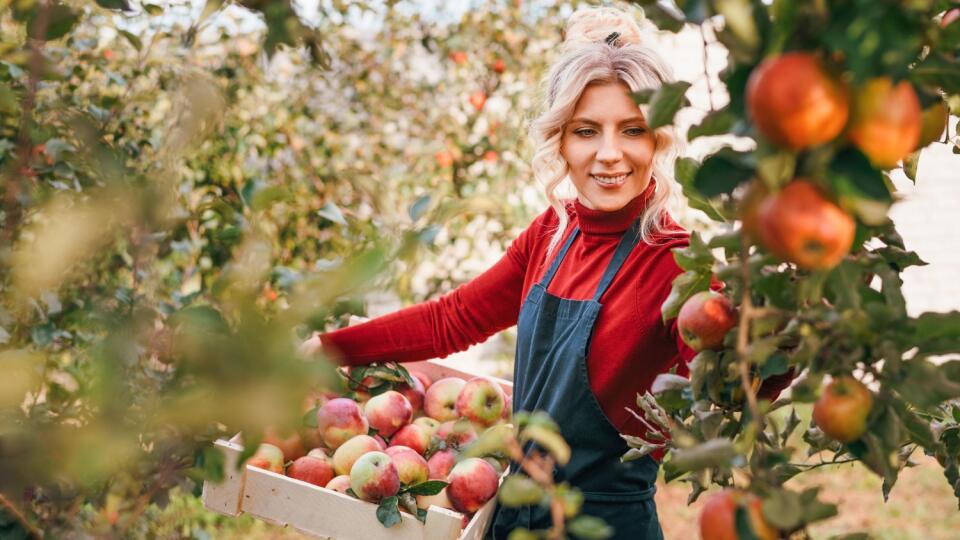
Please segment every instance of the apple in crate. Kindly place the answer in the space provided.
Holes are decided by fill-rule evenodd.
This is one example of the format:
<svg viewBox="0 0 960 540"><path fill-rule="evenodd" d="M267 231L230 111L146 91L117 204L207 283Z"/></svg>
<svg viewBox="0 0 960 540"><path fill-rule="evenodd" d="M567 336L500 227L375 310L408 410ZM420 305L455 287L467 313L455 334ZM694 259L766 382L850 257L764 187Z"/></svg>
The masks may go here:
<svg viewBox="0 0 960 540"><path fill-rule="evenodd" d="M456 411L458 415L483 426L489 426L501 419L506 403L506 396L497 382L488 377L479 376L471 379L463 386L456 400Z"/></svg>
<svg viewBox="0 0 960 540"><path fill-rule="evenodd" d="M325 488L342 493L346 494L349 487L350 489L350 479L349 475L340 475L335 477L326 484Z"/></svg>
<svg viewBox="0 0 960 540"><path fill-rule="evenodd" d="M456 403L461 390L465 386L466 381L457 377L448 377L435 382L427 389L424 404L424 412L429 416L441 422L459 419L456 409Z"/></svg>
<svg viewBox="0 0 960 540"><path fill-rule="evenodd" d="M247 465L271 471L276 473L283 474L284 470L284 458L283 451L275 445L266 443L262 443L252 457L247 460Z"/></svg>
<svg viewBox="0 0 960 540"><path fill-rule="evenodd" d="M377 502L384 498L393 496L399 492L400 486L399 474L390 456L382 452L376 451L366 453L358 459L353 465L350 472L350 485L352 490L361 499L372 502Z"/></svg>
<svg viewBox="0 0 960 540"><path fill-rule="evenodd" d="M367 434L369 430L369 425L358 404L349 398L336 398L328 401L319 408L317 414L317 429L325 445L332 450L339 448L342 444L354 437Z"/></svg>
<svg viewBox="0 0 960 540"><path fill-rule="evenodd" d="M489 463L479 458L467 458L454 466L447 477L448 485L446 489L447 495L455 510L466 513L472 513L477 511L488 501L495 496L499 485L499 480L497 472Z"/></svg>
<svg viewBox="0 0 960 540"><path fill-rule="evenodd" d="M444 449L433 454L427 462L429 471L429 479L434 480L446 480L448 474L456 463L456 454L454 450L450 449Z"/></svg>
<svg viewBox="0 0 960 540"><path fill-rule="evenodd" d="M429 470L427 462L421 455L414 450L405 446L391 446L385 452L392 460L398 472L401 484L406 486L415 485L427 481L429 476Z"/></svg>
<svg viewBox="0 0 960 540"><path fill-rule="evenodd" d="M332 461L321 451L312 450L308 455L298 458L287 468L287 476L319 486L324 487L334 478L335 474Z"/></svg>
<svg viewBox="0 0 960 540"><path fill-rule="evenodd" d="M392 438L390 442L391 447L399 446L408 447L421 455L424 455L430 444L432 435L432 430L422 425L414 424L409 424L402 427Z"/></svg>
<svg viewBox="0 0 960 540"><path fill-rule="evenodd" d="M429 430L430 436L432 436L440 424L438 421L428 416L424 416L414 420L411 424L423 426Z"/></svg>
<svg viewBox="0 0 960 540"><path fill-rule="evenodd" d="M282 450L284 457L284 462L289 462L298 459L306 454L306 448L300 434L295 431L289 432L284 432L275 427L271 426L264 430L263 442L274 445Z"/></svg>
<svg viewBox="0 0 960 540"><path fill-rule="evenodd" d="M435 495L427 496L429 495L424 495L416 496L416 501L417 507L428 511L430 506L433 505L452 510L454 509L446 493L446 488L444 488Z"/></svg>
<svg viewBox="0 0 960 540"><path fill-rule="evenodd" d="M333 463L335 472L339 475L349 474L353 465L360 457L367 453L381 450L380 444L373 438L367 435L359 435L349 440L340 446L335 452L333 456Z"/></svg>
<svg viewBox="0 0 960 540"><path fill-rule="evenodd" d="M414 413L422 410L425 397L426 390L422 382L417 377L411 377L413 382L412 385L405 383L401 384L395 389L407 398L413 409Z"/></svg>
<svg viewBox="0 0 960 540"><path fill-rule="evenodd" d="M476 440L478 436L472 424L467 419L463 419L456 421L450 421L440 424L434 434L449 447L460 448Z"/></svg>
<svg viewBox="0 0 960 540"><path fill-rule="evenodd" d="M413 370L409 370L409 374L414 378L420 381L423 387L424 391L428 390L433 383L431 378L425 374L419 371Z"/></svg>
<svg viewBox="0 0 960 540"><path fill-rule="evenodd" d="M410 422L413 413L413 409L410 403L404 395L396 391L390 390L369 399L364 407L364 413L370 426L375 429L381 436L389 437L402 427Z"/></svg>

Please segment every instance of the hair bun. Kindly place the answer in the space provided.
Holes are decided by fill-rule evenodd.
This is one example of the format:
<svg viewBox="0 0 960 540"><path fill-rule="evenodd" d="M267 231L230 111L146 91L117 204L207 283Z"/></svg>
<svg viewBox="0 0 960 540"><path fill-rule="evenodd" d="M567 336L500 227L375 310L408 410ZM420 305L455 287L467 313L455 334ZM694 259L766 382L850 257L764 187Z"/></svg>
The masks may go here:
<svg viewBox="0 0 960 540"><path fill-rule="evenodd" d="M615 39L617 44L639 44L643 42L642 30L633 16L619 9L608 7L590 7L578 9L570 16L567 23L563 45L564 50L594 43L602 43L615 32L620 35Z"/></svg>

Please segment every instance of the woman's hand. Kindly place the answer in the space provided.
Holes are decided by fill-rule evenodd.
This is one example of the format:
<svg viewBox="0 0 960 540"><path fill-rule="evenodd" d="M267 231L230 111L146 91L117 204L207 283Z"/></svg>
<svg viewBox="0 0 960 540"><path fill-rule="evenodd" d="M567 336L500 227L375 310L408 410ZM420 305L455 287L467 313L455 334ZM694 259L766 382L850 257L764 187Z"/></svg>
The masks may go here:
<svg viewBox="0 0 960 540"><path fill-rule="evenodd" d="M305 359L312 359L323 347L320 338L321 332L316 331L298 347L298 354ZM368 318L351 315L348 321L348 326L352 326L366 322L369 320Z"/></svg>

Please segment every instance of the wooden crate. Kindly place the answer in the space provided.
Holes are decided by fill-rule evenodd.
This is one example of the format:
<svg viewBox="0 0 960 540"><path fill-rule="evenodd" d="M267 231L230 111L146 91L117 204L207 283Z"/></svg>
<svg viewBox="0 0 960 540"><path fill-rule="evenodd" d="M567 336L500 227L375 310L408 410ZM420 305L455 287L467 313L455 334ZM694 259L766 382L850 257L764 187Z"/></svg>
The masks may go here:
<svg viewBox="0 0 960 540"><path fill-rule="evenodd" d="M321 539L342 540L481 540L491 522L495 506L495 499L490 501L474 515L467 526L461 530L463 514L434 505L429 508L425 524L406 512L401 512L402 522L386 529L376 518L377 505L263 469L247 466L238 471L235 466L243 449L239 434L230 440L219 440L215 443L226 455L225 480L219 484L204 482L202 500L206 508L224 515L235 516L245 512L267 522L283 526L289 526L306 535ZM476 375L429 361L404 364L408 369L421 371L435 381L445 377L460 377L468 380ZM508 396L512 394L512 383L497 379Z"/></svg>

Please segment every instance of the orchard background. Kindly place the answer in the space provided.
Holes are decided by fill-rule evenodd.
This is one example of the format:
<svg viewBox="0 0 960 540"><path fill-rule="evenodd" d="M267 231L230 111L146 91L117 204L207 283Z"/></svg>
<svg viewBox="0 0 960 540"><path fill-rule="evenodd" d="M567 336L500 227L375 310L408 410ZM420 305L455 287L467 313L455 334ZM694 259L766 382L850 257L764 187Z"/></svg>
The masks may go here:
<svg viewBox="0 0 960 540"><path fill-rule="evenodd" d="M222 472L210 441L239 432L260 433L265 425L296 426L301 420L302 397L314 384L337 385L329 364L299 360L295 347L311 330L343 326L350 314L371 315L445 293L487 267L546 204L526 162L525 121L535 112L537 81L554 55L565 19L577 2L284 2L0 1L0 190L0 369L0 533L10 537L293 537L248 519L229 520L203 511L196 497L201 482ZM783 310L800 313L826 297L819 321L863 305L876 304L857 338L862 349L903 330L884 353L903 359L904 371L880 384L887 413L871 420L875 440L853 451L866 462L814 467L784 484L756 482L758 492L782 502L807 486L821 486L820 503L801 516L778 516L817 538L864 532L875 538L948 538L960 525L957 504L958 409L948 403L960 396L960 379L950 360L960 349L960 232L954 214L960 203L956 116L945 133L904 170L891 170L887 184L860 161L846 169L856 189L843 193L866 233L886 226L888 207L906 250L880 254L888 264L874 284L843 295L837 280L862 277L852 261L833 274L792 274L810 302ZM775 188L797 159L764 143L743 119L742 88L728 92L727 64L751 67L783 47L828 51L859 79L885 74L944 89L957 113L959 23L941 27L941 15L957 2L762 2L682 1L676 11L637 1L664 31L656 42L689 89L656 106L681 128L698 125L709 111L731 111L731 116L691 142L687 172L726 144L739 152L724 163L751 170L759 157ZM668 538L692 538L700 500L687 507L687 497L713 481L750 485L743 458L756 455L756 432L736 435L734 453L726 446L661 488L658 507ZM697 207L708 191L716 220L695 209L678 209L680 221L718 249L687 254L697 272L716 271L737 260L735 203L742 191L695 182L695 175L679 175ZM815 466L843 449L807 428L819 378L800 377L796 430L777 448L797 447L796 459ZM504 374L513 356L510 331L449 360ZM881 356L824 355L811 372L859 372ZM882 458L906 440L913 468ZM911 66L919 56L939 62L919 80ZM923 337L936 343L916 354L906 343ZM791 414L787 405L769 416L782 428ZM768 28L757 22L768 11L783 23ZM722 412L732 420L746 417L735 407ZM790 352L789 365L808 368ZM739 178L720 168L715 178ZM821 16L824 26L801 24ZM839 502L839 516L823 509Z"/></svg>

